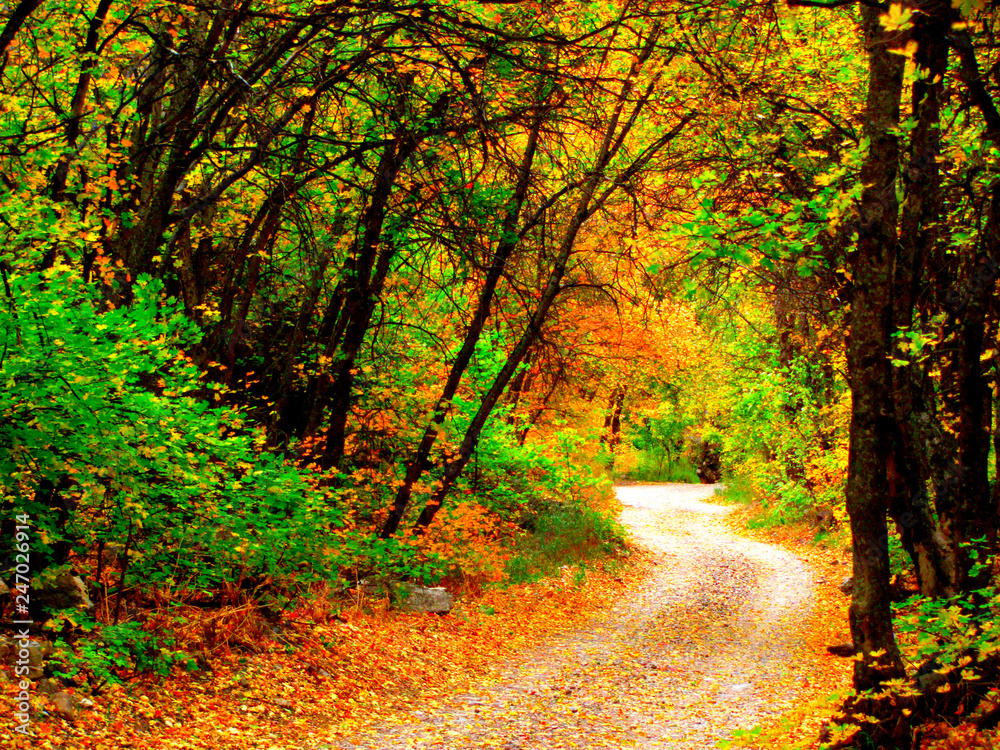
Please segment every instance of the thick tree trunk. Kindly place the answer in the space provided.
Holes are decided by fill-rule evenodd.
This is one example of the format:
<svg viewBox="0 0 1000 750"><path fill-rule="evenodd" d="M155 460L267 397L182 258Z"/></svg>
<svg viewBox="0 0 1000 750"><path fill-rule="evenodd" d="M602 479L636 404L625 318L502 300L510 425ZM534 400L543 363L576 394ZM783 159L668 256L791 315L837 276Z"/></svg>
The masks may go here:
<svg viewBox="0 0 1000 750"><path fill-rule="evenodd" d="M849 625L860 656L853 671L856 690L876 689L883 681L905 675L893 632L890 609L887 509L888 486L887 467L890 457L890 438L894 426L889 357L892 316L892 267L897 248L896 226L898 210L896 183L899 158L898 138L892 134L898 125L904 60L888 50L889 39L880 26L878 10L864 6L861 11L869 54L869 85L865 113L865 134L871 142L861 173L863 187L858 245L851 262L855 290L851 305L848 361L852 394L847 499L852 534L854 589Z"/></svg>
<svg viewBox="0 0 1000 750"><path fill-rule="evenodd" d="M943 299L950 321L957 326L957 348L952 367L956 383L958 412L957 467L941 484L945 500L938 500L938 510L949 545L959 590L979 589L989 581L990 573L988 566L971 575L976 562L971 557L968 542L985 537L988 553L996 550L999 518L996 499L1000 492L990 492L987 477L988 445L992 398L981 359L990 315L996 311L994 292L1000 266L1000 186L994 185L990 192L980 247L966 265L967 271L963 283L948 290ZM967 89L969 99L985 121L984 141L1000 147L1000 112L987 86L987 78L980 70L975 48L968 30L952 26L948 39L959 59L959 77Z"/></svg>
<svg viewBox="0 0 1000 750"><path fill-rule="evenodd" d="M917 124L912 133L907 165L902 175L906 195L900 214L899 252L893 267L893 326L895 330L909 330L916 327L915 312L927 258L937 238L937 223L941 213L941 178L938 160L941 152L940 113L949 48L947 42L940 34L940 24L947 23L950 6L939 3L917 17L913 38L919 45L913 61L927 73L925 77L914 82L912 89L912 111ZM892 431L892 449L889 477L889 509L904 547L913 560L921 593L926 596L945 596L953 593L953 574L948 565L946 550L931 507L926 486L931 477L931 459L927 452L930 441L931 408L924 396L925 364L912 360L908 366L892 368L892 391L897 428Z"/></svg>
<svg viewBox="0 0 1000 750"><path fill-rule="evenodd" d="M992 393L981 358L986 344L987 314L993 285L983 285L983 289L973 293L963 316L958 336L959 346L956 353L958 382L958 462L961 469L954 498L947 513L942 513L942 525L948 539L957 581L957 590L974 591L987 586L991 577L990 566L977 565L977 561L996 551L998 514L996 505L992 502L988 477L989 447L992 416ZM994 188L984 233L984 244L988 257L996 257L1000 250L1000 188ZM981 258L977 257L967 277L971 279L987 273Z"/></svg>

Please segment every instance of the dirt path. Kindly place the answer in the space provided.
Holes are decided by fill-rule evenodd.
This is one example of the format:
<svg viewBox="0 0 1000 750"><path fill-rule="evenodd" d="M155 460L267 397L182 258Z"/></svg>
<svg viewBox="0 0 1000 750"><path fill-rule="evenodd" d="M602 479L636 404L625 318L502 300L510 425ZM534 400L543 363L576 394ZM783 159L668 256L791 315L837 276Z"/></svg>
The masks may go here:
<svg viewBox="0 0 1000 750"><path fill-rule="evenodd" d="M517 750L556 748L711 748L737 728L749 728L794 702L805 675L795 674L794 650L799 646L811 607L813 583L807 566L780 548L735 536L721 520L728 508L704 502L713 495L713 487L674 484L619 487L618 494L625 507L622 518L638 542L654 552L657 570L636 592L608 606L607 611L584 627L511 663L499 680L471 694L456 697L451 706L412 714L365 737L323 746L340 749L452 748L477 747Z"/></svg>

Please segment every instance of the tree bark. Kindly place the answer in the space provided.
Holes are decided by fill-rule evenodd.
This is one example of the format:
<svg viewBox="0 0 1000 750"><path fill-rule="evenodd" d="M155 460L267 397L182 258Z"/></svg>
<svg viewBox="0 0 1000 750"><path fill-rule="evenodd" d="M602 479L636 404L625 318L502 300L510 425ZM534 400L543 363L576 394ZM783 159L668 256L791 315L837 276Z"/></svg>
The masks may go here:
<svg viewBox="0 0 1000 750"><path fill-rule="evenodd" d="M888 487L887 468L890 457L890 436L894 427L889 356L892 319L892 270L898 244L896 233L898 210L896 191L900 147L894 130L898 125L905 59L889 51L890 38L880 26L878 9L863 7L861 12L869 55L869 82L865 113L865 134L871 143L860 174L863 186L858 245L850 263L855 287L850 316L848 361L852 398L847 499L852 535L854 590L850 613L850 628L860 657L854 667L854 686L859 691L876 689L886 680L905 676L892 627L890 608L887 508Z"/></svg>
<svg viewBox="0 0 1000 750"><path fill-rule="evenodd" d="M917 122L911 137L908 160L902 176L906 196L900 212L899 252L893 267L893 329L905 331L916 328L915 311L928 256L937 239L937 223L941 214L941 177L938 161L941 152L940 113L949 48L939 28L949 28L951 5L939 2L917 15L913 36L918 45L914 61L927 74L912 85L912 113ZM889 469L889 509L904 547L913 561L921 593L930 597L947 596L954 592L953 573L947 563L947 554L926 488L931 476L931 459L926 449L930 444L931 407L924 395L925 364L915 360L905 366L892 368L892 389L896 428L891 432L892 442Z"/></svg>

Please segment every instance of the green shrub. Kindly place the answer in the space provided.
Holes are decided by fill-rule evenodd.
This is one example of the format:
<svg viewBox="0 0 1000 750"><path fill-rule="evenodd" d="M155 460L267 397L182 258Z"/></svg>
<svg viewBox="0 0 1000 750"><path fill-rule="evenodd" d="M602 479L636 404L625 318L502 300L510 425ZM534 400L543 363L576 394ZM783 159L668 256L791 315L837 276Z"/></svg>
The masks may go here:
<svg viewBox="0 0 1000 750"><path fill-rule="evenodd" d="M630 480L645 482L663 482L696 483L700 481L695 468L687 458L682 456L667 460L668 456L664 451L649 450L636 452L637 466L626 473L622 478Z"/></svg>
<svg viewBox="0 0 1000 750"><path fill-rule="evenodd" d="M509 583L523 583L550 575L564 565L579 565L596 558L615 555L624 550L626 531L610 514L572 503L552 504L534 518L531 531L520 539L514 554L507 563L506 578Z"/></svg>
<svg viewBox="0 0 1000 750"><path fill-rule="evenodd" d="M118 683L139 673L152 672L166 677L176 665L192 671L197 667L193 657L177 647L175 639L169 634L154 634L144 630L138 622L129 622L116 625L98 625L84 617L76 616L74 625L88 633L72 639L72 643L63 638L55 640L54 660L66 668L55 672L55 676L67 678L85 677L92 688L97 689L108 683Z"/></svg>
<svg viewBox="0 0 1000 750"><path fill-rule="evenodd" d="M278 456L262 452L262 436L246 427L241 411L219 406L220 396L182 351L198 341L198 333L177 303L162 299L162 283L144 276L135 281L131 305L116 307L107 304L69 268L60 267L11 278L8 303L0 307L0 373L6 386L0 393L0 502L6 518L27 517L34 573L66 564L72 550L81 566L99 550L115 550L113 565L124 569L123 590L154 587L171 592L214 590L250 578L328 576L335 567L324 532L339 525L341 516L334 494L316 488L304 474ZM0 559L10 559L12 539L0 539Z"/></svg>
<svg viewBox="0 0 1000 750"><path fill-rule="evenodd" d="M715 490L717 496L723 501L748 505L753 503L757 498L752 483L746 476L740 475L736 475L728 478L723 488Z"/></svg>

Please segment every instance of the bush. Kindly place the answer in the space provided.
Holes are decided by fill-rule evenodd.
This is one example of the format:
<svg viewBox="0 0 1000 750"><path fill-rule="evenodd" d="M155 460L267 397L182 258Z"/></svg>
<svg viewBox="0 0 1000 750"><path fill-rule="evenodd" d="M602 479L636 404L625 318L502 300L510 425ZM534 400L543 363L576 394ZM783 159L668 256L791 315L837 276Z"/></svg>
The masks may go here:
<svg viewBox="0 0 1000 750"><path fill-rule="evenodd" d="M637 452L637 465L626 473L622 478L642 482L663 482L696 483L700 481L696 469L686 457L677 457L668 461L668 454L664 451L649 450Z"/></svg>
<svg viewBox="0 0 1000 750"><path fill-rule="evenodd" d="M144 630L138 622L129 622L116 625L97 625L88 619L77 617L77 628L87 631L87 635L72 638L72 643L63 638L56 639L53 659L65 669L56 669L55 676L70 679L83 676L95 690L108 683L118 683L139 673L152 672L166 677L176 665L191 671L196 668L195 659L177 647L175 639L168 634L154 634Z"/></svg>
<svg viewBox="0 0 1000 750"><path fill-rule="evenodd" d="M277 456L261 452L262 437L245 427L241 412L218 406L219 392L201 381L201 374L181 349L196 343L199 335L176 304L162 301L160 282L140 277L133 286L134 300L128 307L115 307L103 301L69 269L59 267L10 279L9 303L0 311L0 371L6 386L0 393L0 501L5 519L23 517L29 521L33 574L72 563L85 575L116 568L114 597L139 587L168 592L168 596L191 596L246 580L329 575L337 564L325 534L341 522L335 495L317 489L311 479ZM0 558L12 565L13 534L0 538Z"/></svg>
<svg viewBox="0 0 1000 750"><path fill-rule="evenodd" d="M506 577L509 583L524 583L552 574L560 567L620 553L625 549L626 531L610 514L572 503L552 504L535 517L532 524L533 531L519 538L515 553L507 563Z"/></svg>

